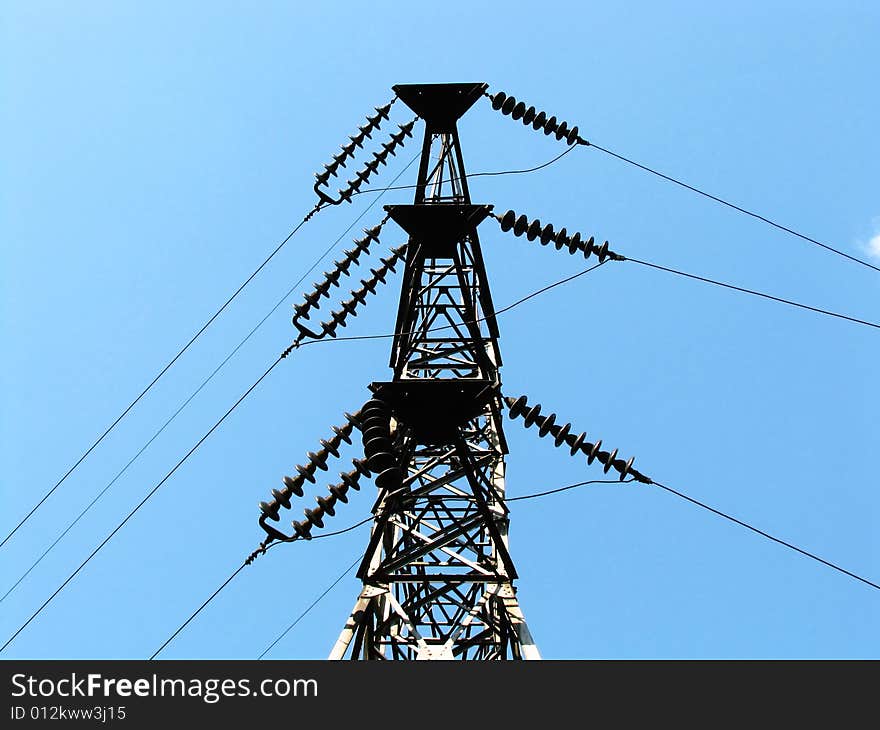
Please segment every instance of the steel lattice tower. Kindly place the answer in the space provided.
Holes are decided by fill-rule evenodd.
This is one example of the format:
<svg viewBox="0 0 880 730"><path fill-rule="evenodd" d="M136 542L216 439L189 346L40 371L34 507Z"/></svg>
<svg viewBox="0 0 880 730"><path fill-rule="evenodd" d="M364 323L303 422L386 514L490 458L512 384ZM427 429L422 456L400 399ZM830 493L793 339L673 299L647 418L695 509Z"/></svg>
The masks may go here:
<svg viewBox="0 0 880 730"><path fill-rule="evenodd" d="M329 658L333 659L540 659L518 603L513 582L517 575L508 550L508 511L504 502L506 445L501 418L498 331L477 231L492 207L471 203L456 122L487 90L483 83L394 86L397 96L426 122L414 204L386 206L389 217L409 235L391 361L393 380L371 384L372 397L361 413L364 448L379 488L371 537L357 574L364 586Z"/></svg>

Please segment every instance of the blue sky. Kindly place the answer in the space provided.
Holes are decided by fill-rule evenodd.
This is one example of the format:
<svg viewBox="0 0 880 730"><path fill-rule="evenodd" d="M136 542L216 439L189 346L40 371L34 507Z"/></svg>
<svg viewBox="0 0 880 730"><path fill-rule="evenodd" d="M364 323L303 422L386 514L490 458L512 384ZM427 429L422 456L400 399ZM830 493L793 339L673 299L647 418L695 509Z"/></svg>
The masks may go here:
<svg viewBox="0 0 880 730"><path fill-rule="evenodd" d="M0 527L5 534L313 205L312 175L398 82L481 81L580 126L584 136L858 255L880 260L876 70L879 6L868 2L678 3L447 3L442 11L422 3L109 3L14 2L3 4L0 43L2 114L0 317L3 335ZM610 266L521 306L500 319L505 393L524 394L629 457L654 478L865 576L880 580L879 499L874 464L878 439L877 330L817 316L627 264ZM597 486L512 505L511 549L519 571L519 598L541 651L548 658L873 657L880 655L878 592L649 486ZM387 341L307 347L280 366L3 654L8 657L148 657L260 541L256 503L365 398L368 382L387 378ZM609 240L622 253L876 321L880 276L591 150L579 149L540 173L473 180L472 198ZM307 225L0 553L0 593L4 591L371 201L365 194L353 205L326 210ZM240 395L295 335L289 312L316 273L280 308L58 546L0 606L0 632L5 640ZM249 568L166 650L167 657L254 657L353 561L368 537L366 526L338 538L277 547ZM563 147L478 103L460 125L469 172L528 167L553 158ZM480 231L497 306L582 268L582 261L500 233L490 220ZM512 497L603 475L509 421L508 491ZM315 659L327 654L353 603L359 583L349 575L268 656ZM346 333L385 333L392 325L400 280L393 277ZM344 528L367 515L372 499L365 489L327 525ZM412 141L375 185L387 184L418 149ZM382 243L397 246L404 235L388 225ZM405 190L381 202L410 202ZM360 225L379 221L377 206Z"/></svg>

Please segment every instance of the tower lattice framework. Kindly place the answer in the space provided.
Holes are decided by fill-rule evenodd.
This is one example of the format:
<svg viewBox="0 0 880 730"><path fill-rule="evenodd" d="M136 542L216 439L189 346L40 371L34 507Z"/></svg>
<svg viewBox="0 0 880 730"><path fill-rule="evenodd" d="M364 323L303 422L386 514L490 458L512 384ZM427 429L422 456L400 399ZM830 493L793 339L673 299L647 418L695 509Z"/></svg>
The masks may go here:
<svg viewBox="0 0 880 730"><path fill-rule="evenodd" d="M504 502L506 445L501 418L498 329L476 227L491 213L491 206L471 203L456 121L485 93L486 84L395 85L396 95L425 121L425 128L414 204L385 206L390 217L409 237L391 358L392 380L370 384L373 396L360 413L362 442L379 490L371 536L357 573L364 586L329 658L333 659L540 659L520 608L513 583L517 576L508 548L508 510Z"/></svg>

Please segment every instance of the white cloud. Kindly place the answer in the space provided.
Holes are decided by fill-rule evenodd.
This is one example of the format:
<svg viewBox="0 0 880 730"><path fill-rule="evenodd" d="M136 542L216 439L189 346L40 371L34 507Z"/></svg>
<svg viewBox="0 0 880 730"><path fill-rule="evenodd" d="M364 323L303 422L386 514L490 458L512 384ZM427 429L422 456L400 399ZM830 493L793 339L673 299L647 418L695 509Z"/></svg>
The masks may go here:
<svg viewBox="0 0 880 730"><path fill-rule="evenodd" d="M868 240L865 246L866 251L869 256L877 260L880 260L880 231Z"/></svg>
<svg viewBox="0 0 880 730"><path fill-rule="evenodd" d="M863 242L862 247L867 255L872 259L880 261L880 218L875 218L872 222L871 227L874 233L869 236L867 240Z"/></svg>

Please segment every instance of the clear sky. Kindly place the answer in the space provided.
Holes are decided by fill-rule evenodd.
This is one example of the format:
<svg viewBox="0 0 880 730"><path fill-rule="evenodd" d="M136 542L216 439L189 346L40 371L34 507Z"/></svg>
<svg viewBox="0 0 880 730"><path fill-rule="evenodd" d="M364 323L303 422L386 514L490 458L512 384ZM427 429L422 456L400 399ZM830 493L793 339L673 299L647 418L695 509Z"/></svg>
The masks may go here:
<svg viewBox="0 0 880 730"><path fill-rule="evenodd" d="M312 176L398 82L484 81L579 127L591 140L750 207L857 256L867 256L880 230L877 52L880 6L873 2L613 3L417 3L41 2L4 2L1 17L0 318L3 336L0 531L5 535L313 205ZM623 263L610 266L521 306L500 319L505 394L524 394L627 457L656 479L876 581L880 578L877 367L880 332ZM541 651L548 658L879 657L880 593L653 487L600 485L512 505L511 543L521 603ZM7 657L148 657L262 539L256 504L367 397L367 383L387 378L387 340L306 347L280 366L8 648ZM585 148L536 174L474 179L472 198L609 240L625 254L877 321L880 275ZM372 200L364 194L354 204L324 211L300 232L0 553L2 594ZM320 274L310 276L0 607L0 637L5 641L294 338L290 307ZM253 658L353 561L367 540L367 526L337 538L278 547L243 571L162 656ZM469 172L531 167L563 151L563 145L494 112L484 100L460 124ZM488 220L480 233L498 307L584 266L583 261L503 234ZM517 496L603 475L515 422L508 422L508 493ZM267 656L314 659L328 654L360 586L350 574ZM394 276L345 333L382 333L392 327L400 280ZM329 530L347 527L369 514L372 485L326 522ZM385 186L418 150L412 140L375 184ZM403 233L388 225L382 244L403 243ZM327 478L307 493L308 503L326 490ZM354 229L379 221L378 205ZM411 202L404 190L381 202Z"/></svg>

